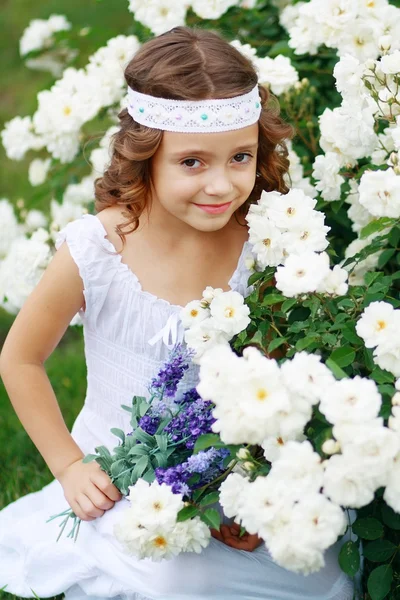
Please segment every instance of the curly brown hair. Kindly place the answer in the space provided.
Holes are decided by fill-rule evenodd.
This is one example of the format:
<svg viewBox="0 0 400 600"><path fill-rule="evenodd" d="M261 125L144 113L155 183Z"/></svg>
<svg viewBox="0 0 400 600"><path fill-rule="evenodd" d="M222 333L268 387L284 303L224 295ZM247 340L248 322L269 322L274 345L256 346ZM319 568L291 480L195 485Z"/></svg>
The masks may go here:
<svg viewBox="0 0 400 600"><path fill-rule="evenodd" d="M176 27L170 31L146 42L135 55L124 71L127 85L138 92L169 99L192 100L230 98L250 92L257 83L258 78L252 62L216 33L211 31L186 27ZM113 152L110 164L102 177L95 181L95 207L97 212L114 205L124 206L127 221L115 228L124 243L124 236L138 228L139 219L149 199L151 175L151 161L161 142L164 131L144 126L134 121L125 108L119 114L120 129L113 137ZM279 105L266 88L259 86L262 108L259 120L259 143L257 159L257 175L255 185L243 208L246 213L250 202L256 202L263 191L278 191L284 193L288 191L284 178L289 166L285 141L293 136L293 128L280 117Z"/></svg>

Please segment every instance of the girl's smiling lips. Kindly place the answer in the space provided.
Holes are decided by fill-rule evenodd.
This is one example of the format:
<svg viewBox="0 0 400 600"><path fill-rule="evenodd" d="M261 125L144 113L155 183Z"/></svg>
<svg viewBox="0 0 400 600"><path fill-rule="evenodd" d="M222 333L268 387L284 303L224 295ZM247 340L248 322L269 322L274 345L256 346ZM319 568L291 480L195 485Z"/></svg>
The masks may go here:
<svg viewBox="0 0 400 600"><path fill-rule="evenodd" d="M224 212L231 206L232 202L227 202L229 203L219 204L199 204L193 203L202 210L210 214L220 214Z"/></svg>

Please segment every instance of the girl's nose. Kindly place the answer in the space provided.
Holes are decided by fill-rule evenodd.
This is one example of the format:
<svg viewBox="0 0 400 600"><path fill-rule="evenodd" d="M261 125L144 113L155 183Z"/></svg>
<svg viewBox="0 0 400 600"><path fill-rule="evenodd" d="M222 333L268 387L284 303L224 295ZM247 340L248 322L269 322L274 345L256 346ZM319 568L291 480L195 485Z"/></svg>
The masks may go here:
<svg viewBox="0 0 400 600"><path fill-rule="evenodd" d="M216 196L223 197L228 195L232 191L233 187L232 183L229 177L225 172L221 172L217 173L213 172L215 173L210 173L210 177L204 189L205 193L210 196Z"/></svg>

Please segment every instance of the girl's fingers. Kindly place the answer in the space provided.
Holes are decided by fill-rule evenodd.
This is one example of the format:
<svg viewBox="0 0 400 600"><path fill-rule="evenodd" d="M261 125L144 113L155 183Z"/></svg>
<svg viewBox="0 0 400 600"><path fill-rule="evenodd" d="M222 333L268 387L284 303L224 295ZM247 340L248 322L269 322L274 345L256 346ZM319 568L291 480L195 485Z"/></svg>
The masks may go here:
<svg viewBox="0 0 400 600"><path fill-rule="evenodd" d="M76 516L80 519L84 521L91 521L95 519L93 518L88 516L81 507L78 501L75 501L70 503L71 508Z"/></svg>
<svg viewBox="0 0 400 600"><path fill-rule="evenodd" d="M96 507L93 503L89 497L84 494L80 494L76 500L79 505L85 516L84 520L92 520L99 517L103 515L105 511Z"/></svg>
<svg viewBox="0 0 400 600"><path fill-rule="evenodd" d="M89 488L87 489L86 494L95 507L104 511L111 509L114 506L115 502L108 497L94 484Z"/></svg>
<svg viewBox="0 0 400 600"><path fill-rule="evenodd" d="M101 492L103 492L111 501L116 502L121 500L122 496L118 489L111 481L107 474L100 470L92 479L92 481Z"/></svg>

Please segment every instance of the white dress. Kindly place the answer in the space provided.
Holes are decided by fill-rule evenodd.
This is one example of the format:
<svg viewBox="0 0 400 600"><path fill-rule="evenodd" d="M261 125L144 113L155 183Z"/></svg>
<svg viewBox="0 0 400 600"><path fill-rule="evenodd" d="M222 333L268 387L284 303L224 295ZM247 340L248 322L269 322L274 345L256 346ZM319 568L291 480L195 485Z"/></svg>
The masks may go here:
<svg viewBox="0 0 400 600"><path fill-rule="evenodd" d="M77 543L65 537L56 543L60 525L55 521L46 524L48 517L68 508L60 484L55 480L40 491L24 496L0 511L0 589L7 584L6 591L21 597L48 597L65 592L66 600L73 600L114 598L120 600L300 600L306 598L316 600L352 600L353 586L337 565L337 546L326 553L326 567L318 573L306 577L288 572L273 563L264 545L251 553L235 550L213 539L203 554L183 554L170 561L155 563L147 559L140 561L123 553L112 535L112 528L127 500L123 500L97 520L82 523ZM137 278L115 252L99 219L92 215L86 215L67 226L59 235L57 247L66 240L83 281L86 310L83 317L87 374L87 393L84 405L73 426L72 435L84 453L90 453L98 445L114 448L119 442L110 432L111 426L129 431L129 414L120 407L130 403L133 395L146 395L148 385L168 356L168 346L182 336L179 314L181 307L173 305L142 290ZM248 245L246 241L236 270L230 281L230 287L245 295L248 275L244 262ZM187 373L184 385L188 388L196 384L196 369Z"/></svg>

